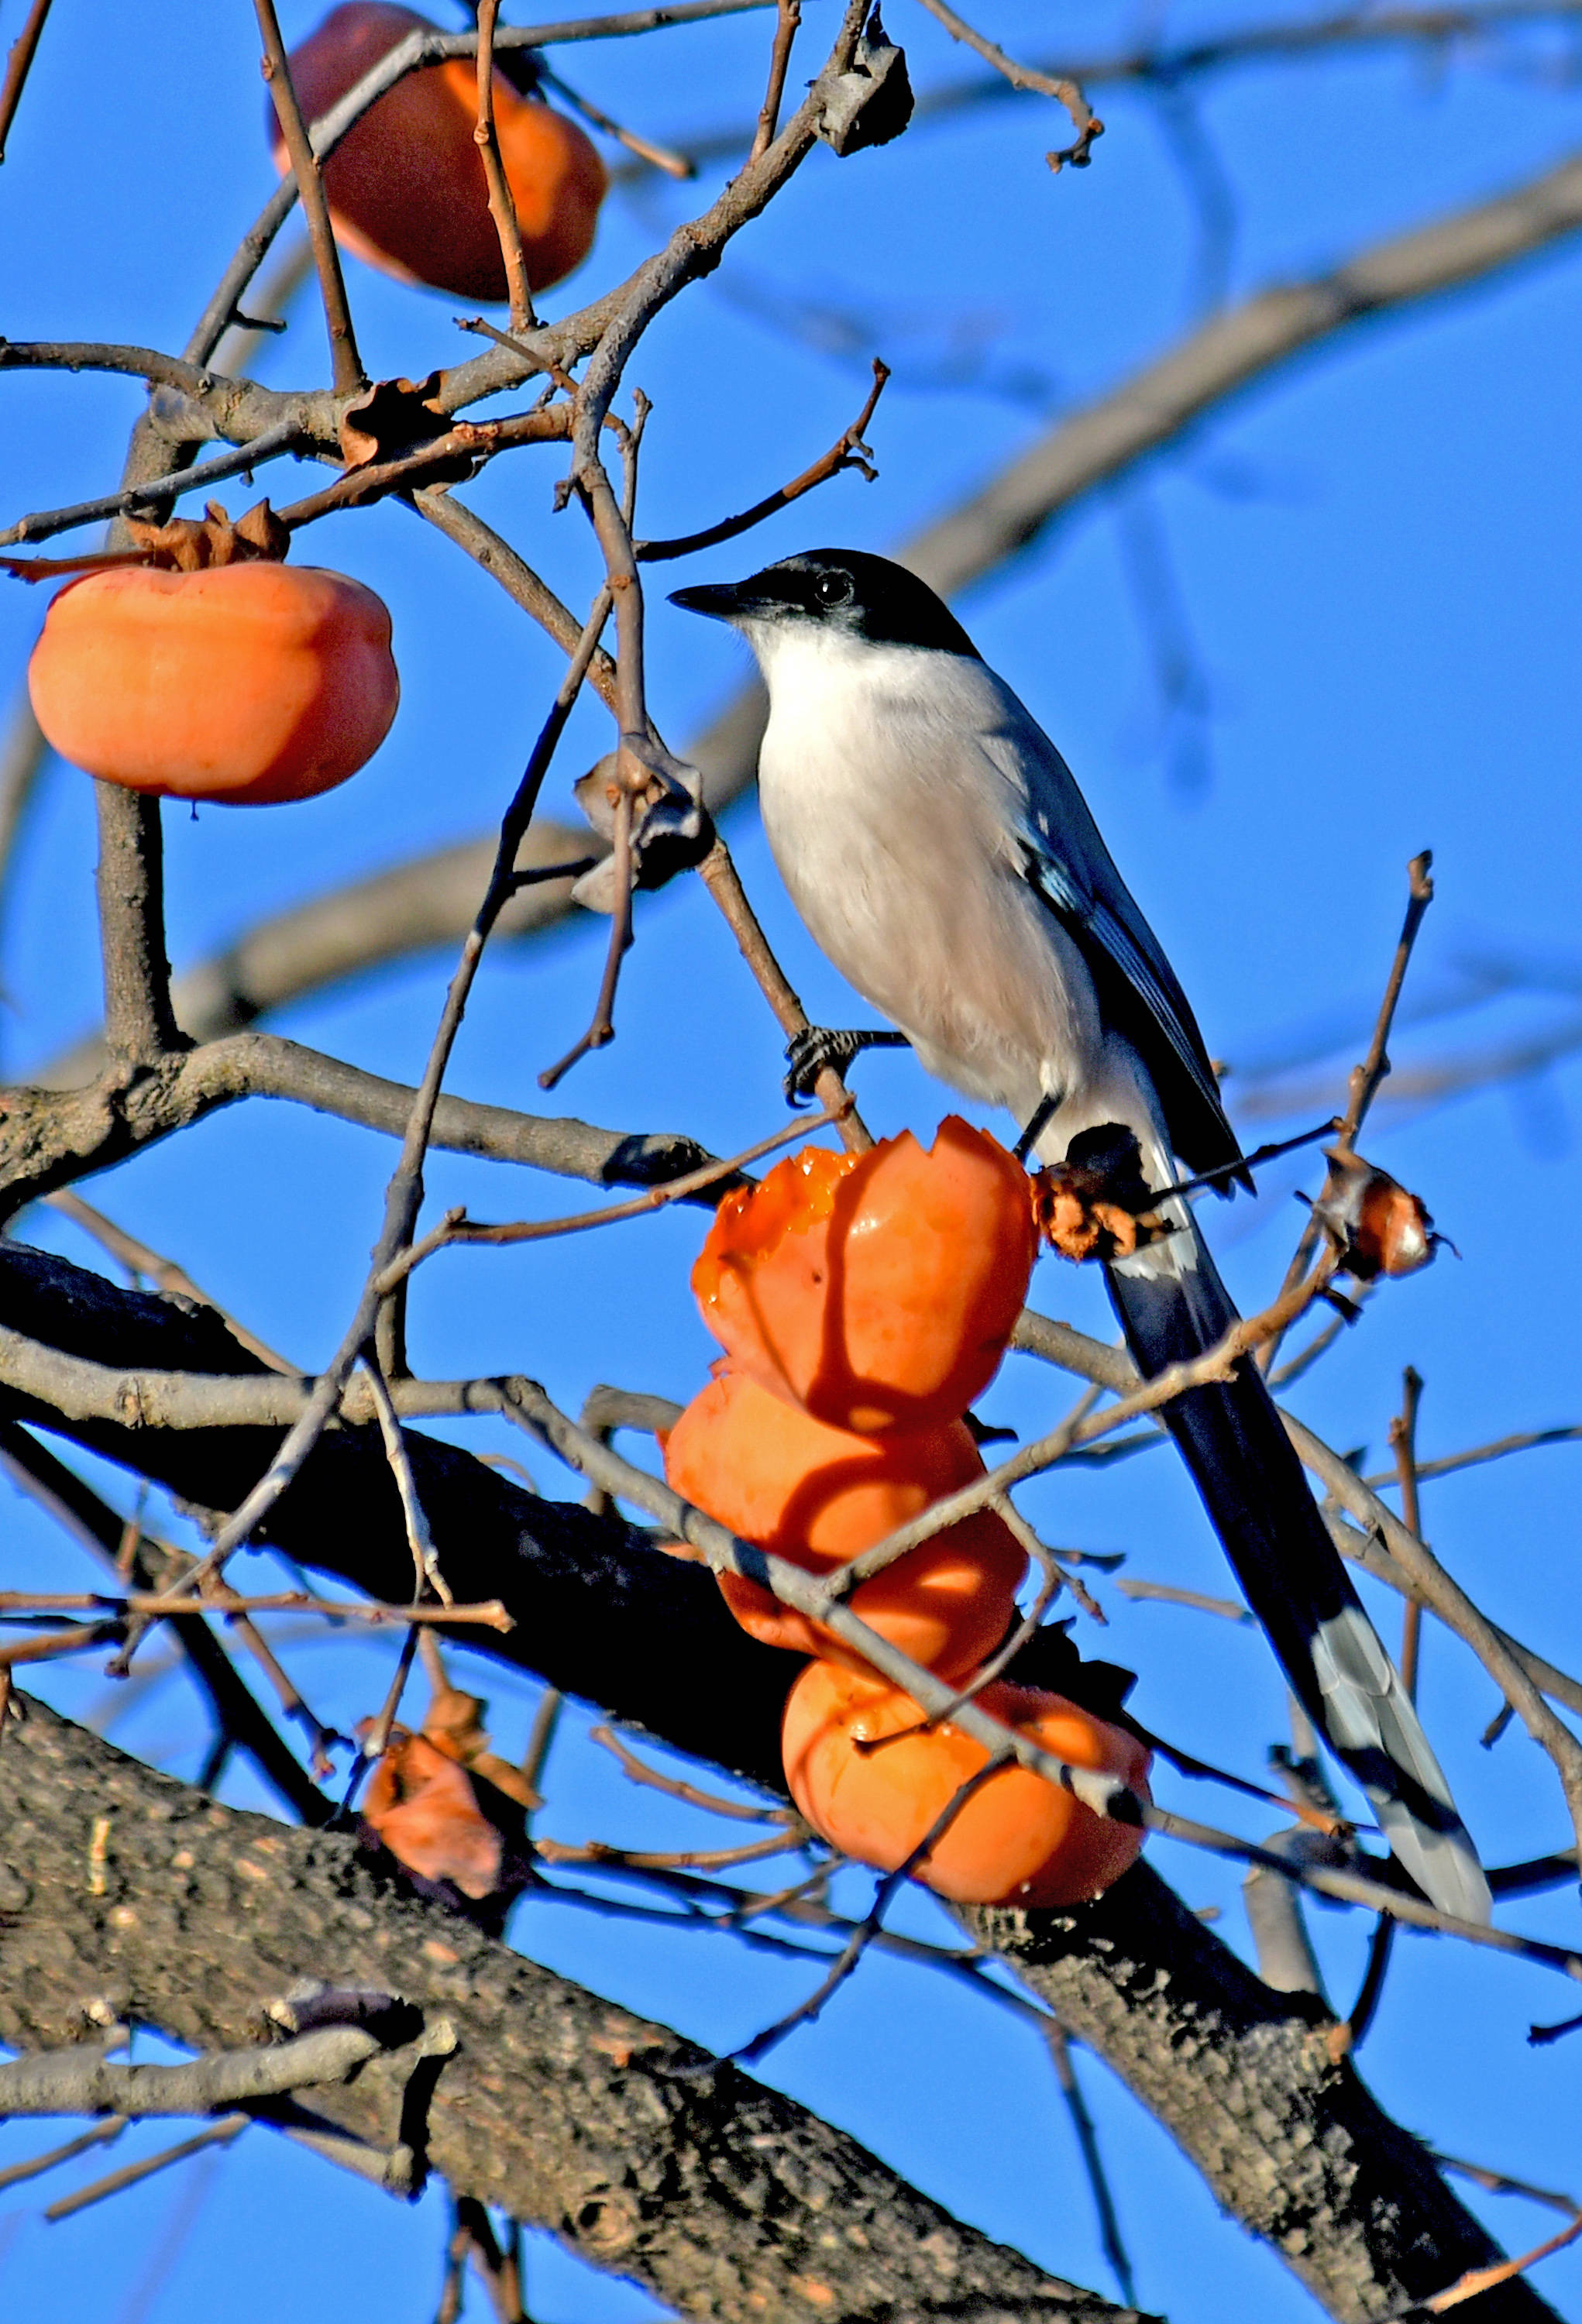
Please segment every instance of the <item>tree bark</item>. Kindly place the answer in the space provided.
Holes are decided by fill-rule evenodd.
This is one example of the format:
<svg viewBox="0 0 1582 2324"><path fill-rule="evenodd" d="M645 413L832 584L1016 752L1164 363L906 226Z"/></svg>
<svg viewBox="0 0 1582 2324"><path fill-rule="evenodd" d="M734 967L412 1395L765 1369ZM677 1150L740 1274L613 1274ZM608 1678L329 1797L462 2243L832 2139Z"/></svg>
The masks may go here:
<svg viewBox="0 0 1582 2324"><path fill-rule="evenodd" d="M0 1918L0 2038L17 2047L58 2046L92 2034L91 2001L201 2048L236 2050L266 2035L264 2007L305 1978L392 1992L454 2027L459 2045L440 2069L426 2108L426 2159L455 2189L550 2230L595 2265L632 2278L689 2317L799 2324L818 2314L888 2324L902 2317L989 2324L1124 2324L1133 2317L958 2224L851 2139L726 2064L700 2075L708 2053L537 1966L383 1874L348 1835L285 1829L264 1817L230 1810L132 1759L31 1700L4 1742L9 1876ZM384 2149L412 2133L399 2057L372 2060L349 2084L312 2089L311 2111ZM111 1821L99 1897L87 1880L91 1834L98 1818Z"/></svg>
<svg viewBox="0 0 1582 2324"><path fill-rule="evenodd" d="M1143 1866L1097 1904L1075 1914L984 1915L986 1940L1111 2067L1181 2144L1227 2209L1271 2244L1343 2324L1380 2318L1498 2255L1492 2239L1454 2196L1420 2145L1380 2109L1349 2063L1332 2064L1312 2000L1270 1990ZM529 1495L466 1453L407 1430L415 1472L446 1578L459 1598L499 1596L517 1620L512 1633L468 1639L687 1750L780 1792L779 1711L797 1664L745 1637L704 1569L664 1556L624 1521ZM260 1368L213 1314L127 1292L46 1254L0 1245L0 1322L52 1348L114 1367L254 1374ZM388 1599L410 1587L410 1554L376 1430L333 1429L265 1521L267 1536L301 1561ZM58 1430L207 1508L234 1508L263 1471L278 1440L262 1429L176 1431L63 1422L45 1404L14 1397L13 1415ZM1481 2297L1488 2324L1537 2324L1554 2311L1522 2281Z"/></svg>

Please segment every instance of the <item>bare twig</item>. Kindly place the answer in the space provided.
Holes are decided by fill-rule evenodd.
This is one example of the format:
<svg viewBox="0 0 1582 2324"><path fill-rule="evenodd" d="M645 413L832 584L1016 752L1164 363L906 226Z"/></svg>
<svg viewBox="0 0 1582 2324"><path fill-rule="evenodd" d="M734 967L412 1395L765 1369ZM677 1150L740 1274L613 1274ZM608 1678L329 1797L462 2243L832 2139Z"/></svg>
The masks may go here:
<svg viewBox="0 0 1582 2324"><path fill-rule="evenodd" d="M590 1739L613 1753L630 1781L715 1814L744 1821L800 1826L801 1819L790 1809L763 1807L733 1801L651 1768L632 1752L608 1725L599 1725L590 1729Z"/></svg>
<svg viewBox="0 0 1582 2324"><path fill-rule="evenodd" d="M1117 2213L1099 2146L1096 2131L1078 2077L1069 2040L1059 2019L1051 2015L1043 2028L1056 2075L1075 2132L1093 2199L1103 2247L1125 2305L1135 2307L1136 2294L1131 2262L1121 2234Z"/></svg>
<svg viewBox="0 0 1582 2324"><path fill-rule="evenodd" d="M791 48L800 23L801 0L777 0L778 20L772 46L767 83L749 157L750 161L758 161L772 142L776 132Z"/></svg>
<svg viewBox="0 0 1582 2324"><path fill-rule="evenodd" d="M677 181L689 181L697 176L697 164L688 156L659 144L624 125L569 85L564 78L546 66L538 68L542 85L555 93L572 110L596 128L625 147L632 153Z"/></svg>
<svg viewBox="0 0 1582 2324"><path fill-rule="evenodd" d="M270 1370L297 1379L301 1369L269 1347L193 1281L181 1266L160 1254L88 1204L73 1191L64 1190L45 1197L50 1206L79 1225L135 1277L146 1277L164 1295L189 1299L217 1314L237 1342L259 1358Z"/></svg>
<svg viewBox="0 0 1582 2324"><path fill-rule="evenodd" d="M1104 124L1092 114L1078 83L1069 76L1056 77L1014 60L989 39L978 32L943 0L922 0L922 4L945 27L954 39L970 47L1017 89L1035 91L1053 97L1068 110L1077 136L1072 146L1047 156L1052 171L1058 172L1065 163L1083 168L1090 163L1092 144L1104 132Z"/></svg>
<svg viewBox="0 0 1582 2324"><path fill-rule="evenodd" d="M633 549L638 563L663 561L691 554L740 535L844 469L856 467L871 482L878 473L871 465L872 454L863 438L891 372L877 356L873 361L874 384L858 416L831 447L819 460L795 478L744 512L689 535L660 541L637 541Z"/></svg>
<svg viewBox="0 0 1582 2324"><path fill-rule="evenodd" d="M511 327L516 332L537 327L532 292L513 198L503 164L494 120L494 51L500 0L477 0L477 123L475 134L486 174L489 208L495 227L509 293Z"/></svg>
<svg viewBox="0 0 1582 2324"><path fill-rule="evenodd" d="M0 83L0 162L4 162L5 143L17 111L52 0L33 0L29 14L9 53L4 78Z"/></svg>
<svg viewBox="0 0 1582 2324"><path fill-rule="evenodd" d="M350 393L365 385L319 165L298 101L273 0L254 0L264 50L263 68L301 202L312 246L331 352L333 386L338 394Z"/></svg>
<svg viewBox="0 0 1582 2324"><path fill-rule="evenodd" d="M392 1262L380 1277L381 1288L392 1288L436 1250L458 1244L510 1245L583 1231L642 1216L738 1176L747 1165L826 1126L837 1125L853 1102L848 1097L838 1112L824 1112L776 1132L729 1157L716 1160L619 1204L547 1221L523 1221L495 1224L469 1220L462 1211L450 1211L430 1232Z"/></svg>
<svg viewBox="0 0 1582 2324"><path fill-rule="evenodd" d="M1114 1586L1123 1594L1134 1600L1153 1600L1179 1605L1210 1613L1241 1625L1252 1625L1254 1618L1247 1608L1240 1602L1177 1587L1133 1578L1118 1578Z"/></svg>
<svg viewBox="0 0 1582 2324"><path fill-rule="evenodd" d="M398 1488L414 1572L413 1609L430 1589L447 1609L454 1609L454 1598L440 1572L429 1523L421 1503L402 1429L383 1370L366 1349L362 1360L372 1388L387 1457Z"/></svg>
<svg viewBox="0 0 1582 2324"><path fill-rule="evenodd" d="M45 2208L42 2217L53 2225L206 2149L230 2143L252 2124L252 2116L245 2111L227 2115L193 2136L139 2163L133 2163L85 2187Z"/></svg>
<svg viewBox="0 0 1582 2324"><path fill-rule="evenodd" d="M717 838L699 868L699 876L726 921L782 1032L790 1038L807 1029L809 1023L800 1000L778 964L748 900L724 840ZM834 1114L844 1105L849 1108L839 1120L841 1142L849 1153L869 1150L874 1142L837 1068L826 1065L818 1077L814 1091L828 1113Z"/></svg>

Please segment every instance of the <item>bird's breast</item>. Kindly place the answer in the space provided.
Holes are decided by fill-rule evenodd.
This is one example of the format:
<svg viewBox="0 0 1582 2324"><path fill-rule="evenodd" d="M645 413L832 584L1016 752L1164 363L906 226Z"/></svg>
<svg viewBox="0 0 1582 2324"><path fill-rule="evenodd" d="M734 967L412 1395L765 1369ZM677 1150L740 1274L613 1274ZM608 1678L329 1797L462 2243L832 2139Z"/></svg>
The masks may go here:
<svg viewBox="0 0 1582 2324"><path fill-rule="evenodd" d="M909 1035L929 1068L975 1096L1020 1111L1056 1077L1066 1086L1082 1078L1103 1043L1093 985L1077 947L1025 883L1009 838L1002 780L958 725L891 689L774 687L759 772L765 832L782 879L812 937L850 984Z"/></svg>

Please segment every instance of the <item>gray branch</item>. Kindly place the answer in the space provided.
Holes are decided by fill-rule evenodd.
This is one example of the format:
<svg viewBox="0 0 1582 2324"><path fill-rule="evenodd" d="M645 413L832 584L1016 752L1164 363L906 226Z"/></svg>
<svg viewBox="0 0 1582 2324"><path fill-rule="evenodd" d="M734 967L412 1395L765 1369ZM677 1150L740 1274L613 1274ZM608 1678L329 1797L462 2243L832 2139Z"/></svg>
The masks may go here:
<svg viewBox="0 0 1582 2324"><path fill-rule="evenodd" d="M0 2037L13 2044L60 2044L83 2036L86 2006L96 1999L205 2050L240 2051L257 2034L260 1997L279 1989L282 1971L395 1989L428 2016L449 2019L459 2042L427 2103L427 2158L456 2190L545 2227L596 2266L627 2275L681 2313L758 2324L805 2324L810 2311L883 2324L899 2315L982 2324L1035 2318L1055 2324L1123 2324L1124 2312L957 2222L842 2133L728 2067L699 2075L708 2056L662 2026L638 2020L381 1878L349 1836L286 1830L261 1816L217 1807L199 1792L149 1769L32 1702L5 1738L9 1852L27 1900L0 1919ZM397 2143L404 2053L368 2057L353 2083L319 2088L314 2110L381 2150ZM88 1895L83 1875L94 1820L110 1818L103 1898Z"/></svg>
<svg viewBox="0 0 1582 2324"><path fill-rule="evenodd" d="M1493 2255L1489 2238L1324 2040L1329 2021L1311 1998L1272 1993L1142 1865L1096 1906L1071 1917L993 1915L992 1941L1178 2139L1229 2211L1272 2242L1338 2318L1382 2317ZM779 1711L790 1675L785 1658L745 1637L702 1568L653 1554L617 1517L532 1496L458 1450L412 1432L407 1440L442 1565L458 1596L499 1595L516 1628L482 1642L486 1650L771 1790L780 1790ZM14 1246L0 1253L0 1314L35 1341L134 1373L164 1367L245 1374L256 1367L211 1315L193 1315ZM411 1582L400 1508L375 1432L344 1430L328 1436L263 1530L290 1555L387 1599ZM179 1433L66 1421L28 1404L22 1412L205 1507L234 1507L252 1484L274 1439L252 1430ZM1045 1351L1113 1372L1126 1358L1062 1327L1029 1318ZM1490 2324L1532 2324L1550 2312L1524 2284L1488 2296ZM182 2038L232 2045L236 2034L203 2028ZM0 1994L13 1987L0 1931Z"/></svg>
<svg viewBox="0 0 1582 2324"><path fill-rule="evenodd" d="M376 2035L360 2025L328 2026L283 2043L223 2052L171 2066L113 2064L87 2045L25 2055L0 2066L0 2116L115 2114L132 2119L160 2116L193 2116L224 2111L318 2084L342 2082L384 2047Z"/></svg>

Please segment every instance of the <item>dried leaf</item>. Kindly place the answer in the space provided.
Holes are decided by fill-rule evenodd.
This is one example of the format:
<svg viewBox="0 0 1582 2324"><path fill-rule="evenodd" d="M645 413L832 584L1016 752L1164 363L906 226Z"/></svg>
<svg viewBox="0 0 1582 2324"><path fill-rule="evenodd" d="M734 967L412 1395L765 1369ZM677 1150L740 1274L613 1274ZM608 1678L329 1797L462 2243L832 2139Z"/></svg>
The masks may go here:
<svg viewBox="0 0 1582 2324"><path fill-rule="evenodd" d="M1328 1156L1329 1174L1313 1214L1339 1247L1345 1269L1360 1282L1372 1282L1381 1276L1400 1277L1417 1271L1431 1261L1444 1238L1434 1231L1433 1220L1422 1201L1385 1172L1358 1156L1334 1149Z"/></svg>
<svg viewBox="0 0 1582 2324"><path fill-rule="evenodd" d="M375 383L344 410L338 433L343 457L347 470L398 457L450 428L452 422L439 402L442 374L436 369L417 383L404 377ZM458 481L470 471L471 461L458 460L456 472Z"/></svg>
<svg viewBox="0 0 1582 2324"><path fill-rule="evenodd" d="M291 536L265 497L233 523L224 507L217 502L207 503L204 520L175 519L160 525L130 516L125 525L145 565L188 573L248 561L282 561L288 554Z"/></svg>

